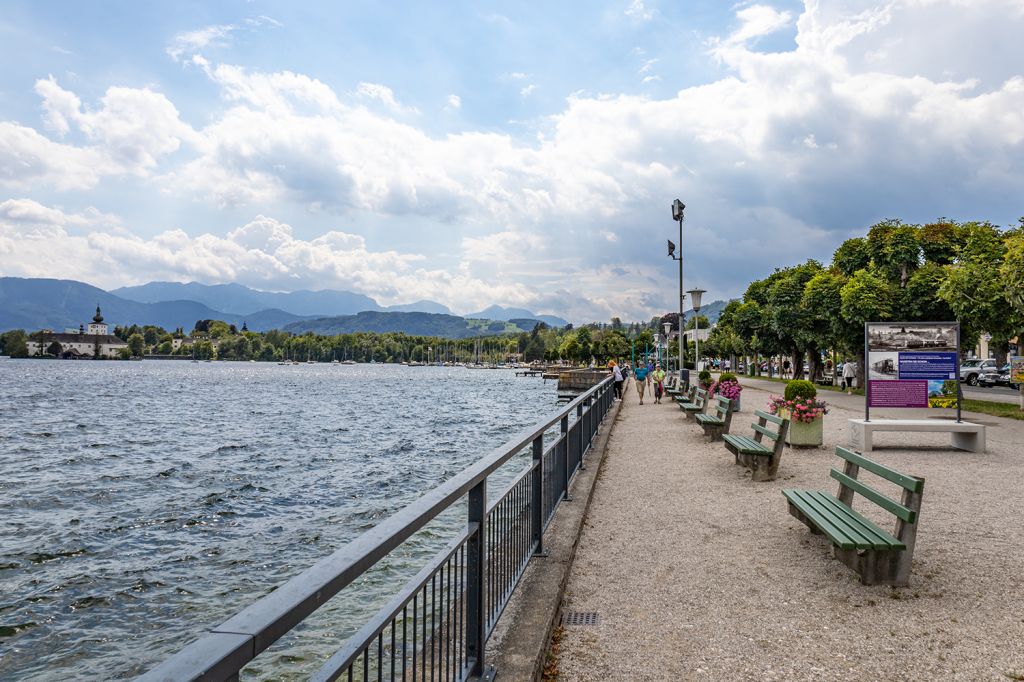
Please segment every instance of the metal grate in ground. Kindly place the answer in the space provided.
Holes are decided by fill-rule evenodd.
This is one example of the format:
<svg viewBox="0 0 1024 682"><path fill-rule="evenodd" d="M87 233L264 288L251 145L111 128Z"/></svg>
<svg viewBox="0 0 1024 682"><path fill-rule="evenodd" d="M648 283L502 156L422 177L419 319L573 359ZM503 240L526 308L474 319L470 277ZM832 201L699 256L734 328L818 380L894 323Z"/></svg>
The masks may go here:
<svg viewBox="0 0 1024 682"><path fill-rule="evenodd" d="M595 626L600 624L600 618L598 612L579 612L569 611L562 614L562 624L565 626Z"/></svg>

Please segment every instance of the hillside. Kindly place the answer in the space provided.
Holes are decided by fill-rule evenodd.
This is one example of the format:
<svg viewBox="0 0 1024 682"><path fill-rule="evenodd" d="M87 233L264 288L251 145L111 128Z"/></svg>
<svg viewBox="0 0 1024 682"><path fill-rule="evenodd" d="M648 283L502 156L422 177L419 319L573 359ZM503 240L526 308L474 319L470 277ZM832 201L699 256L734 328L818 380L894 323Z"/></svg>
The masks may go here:
<svg viewBox="0 0 1024 682"><path fill-rule="evenodd" d="M157 325L169 330L182 326L187 332L199 319L218 319L240 326L245 322L253 331L263 331L284 326L303 318L278 310L265 310L247 316L227 314L194 301L176 300L157 303L142 303L125 299L88 284L71 280L3 277L0 281L0 330L17 329L35 330L45 328L59 331L68 328L77 328L91 319L98 304L101 308L105 321L112 327L118 325Z"/></svg>
<svg viewBox="0 0 1024 682"><path fill-rule="evenodd" d="M111 293L125 299L145 303L155 303L180 300L188 300L197 302L224 313L244 316L259 311L274 309L297 317L351 314L366 310L381 310L380 306L372 298L351 292L330 290L312 291L303 290L285 293L261 291L237 284L206 285L201 283L151 282L144 285L115 289Z"/></svg>
<svg viewBox="0 0 1024 682"><path fill-rule="evenodd" d="M493 305L481 311L467 315L466 318L477 319L484 319L509 321L515 319L529 319L542 321L552 327L564 327L569 323L562 318L551 315L537 315L525 309L512 308L508 308L498 305Z"/></svg>
<svg viewBox="0 0 1024 682"><path fill-rule="evenodd" d="M327 317L297 322L287 325L283 330L296 334L308 332L329 335L363 332L399 332L411 335L434 336L448 338L463 338L485 334L515 333L532 329L532 323L527 330L509 322L463 318L453 315L417 312L392 312L364 311L355 315Z"/></svg>

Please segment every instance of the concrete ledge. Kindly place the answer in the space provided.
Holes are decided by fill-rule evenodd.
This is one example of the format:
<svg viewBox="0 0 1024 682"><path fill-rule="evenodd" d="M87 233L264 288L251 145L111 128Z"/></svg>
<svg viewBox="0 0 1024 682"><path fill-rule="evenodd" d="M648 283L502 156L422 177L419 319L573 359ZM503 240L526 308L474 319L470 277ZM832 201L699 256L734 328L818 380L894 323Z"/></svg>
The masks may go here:
<svg viewBox="0 0 1024 682"><path fill-rule="evenodd" d="M593 488L606 452L609 436L622 404L620 400L615 403L603 421L591 450L585 458L584 468L576 474L570 489L571 501L562 501L544 537L544 546L550 556L531 559L521 582L514 592L487 644L487 663L496 667L496 679L520 682L540 679L552 633L559 621L564 592L592 496Z"/></svg>
<svg viewBox="0 0 1024 682"><path fill-rule="evenodd" d="M863 452L873 451L873 434L877 431L922 432L951 432L951 446L956 449L982 453L986 452L986 429L984 425L961 421L918 419L876 419L868 421L861 419L849 419L851 441L855 448Z"/></svg>

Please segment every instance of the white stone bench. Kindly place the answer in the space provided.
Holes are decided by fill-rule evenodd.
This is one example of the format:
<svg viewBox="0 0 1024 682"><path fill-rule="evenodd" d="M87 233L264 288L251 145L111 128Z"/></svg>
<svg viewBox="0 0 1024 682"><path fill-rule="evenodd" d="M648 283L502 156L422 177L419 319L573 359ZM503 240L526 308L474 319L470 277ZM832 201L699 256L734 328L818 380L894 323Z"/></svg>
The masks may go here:
<svg viewBox="0 0 1024 682"><path fill-rule="evenodd" d="M920 420L874 419L867 421L860 419L850 419L851 439L855 449L864 452L871 452L873 447L873 433L878 431L919 432L950 432L952 437L952 447L957 449L983 453L986 451L985 425L947 420L918 419Z"/></svg>

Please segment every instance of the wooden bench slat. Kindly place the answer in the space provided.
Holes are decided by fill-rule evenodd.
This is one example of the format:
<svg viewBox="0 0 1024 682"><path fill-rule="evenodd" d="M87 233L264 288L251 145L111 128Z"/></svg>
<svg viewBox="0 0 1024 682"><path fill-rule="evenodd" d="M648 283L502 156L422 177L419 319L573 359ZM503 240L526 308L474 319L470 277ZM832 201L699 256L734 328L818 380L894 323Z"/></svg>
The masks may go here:
<svg viewBox="0 0 1024 682"><path fill-rule="evenodd" d="M783 418L773 415L764 412L756 409L755 414L757 417L765 419L767 421L775 424L781 426L783 422Z"/></svg>
<svg viewBox="0 0 1024 682"><path fill-rule="evenodd" d="M830 529L820 528L833 541L841 539L844 544L852 543L852 547L835 542L844 549L870 549L881 550L902 549L903 545L898 540L866 518L848 507L828 493L821 491L805 491L798 491L804 505L797 505L800 510L806 513L807 509L813 509L817 516L814 520L816 524L823 519L828 523ZM833 538L833 532L838 532L837 538Z"/></svg>
<svg viewBox="0 0 1024 682"><path fill-rule="evenodd" d="M696 417L697 422L701 424L716 425L724 425L725 421L723 419L709 415L703 414L697 414Z"/></svg>
<svg viewBox="0 0 1024 682"><path fill-rule="evenodd" d="M838 516L842 518L846 526L852 533L856 533L864 538L866 545L878 549L895 550L904 549L905 545L887 531L881 528L855 510L848 507L835 497L828 493L821 491L816 491L819 500Z"/></svg>
<svg viewBox="0 0 1024 682"><path fill-rule="evenodd" d="M797 508L815 524L821 531L827 535L832 543L843 549L853 549L857 546L859 538L850 538L844 531L833 524L830 520L831 516L826 513L811 495L812 491L795 489L783 489L782 494Z"/></svg>
<svg viewBox="0 0 1024 682"><path fill-rule="evenodd" d="M923 489L924 481L918 478L902 474L879 463L865 457L860 454L843 447L837 447L836 454L842 458L850 462L908 490L920 493Z"/></svg>
<svg viewBox="0 0 1024 682"><path fill-rule="evenodd" d="M723 436L723 440L732 445L742 452L749 454L760 454L771 455L774 451L746 436L739 436L728 434Z"/></svg>
<svg viewBox="0 0 1024 682"><path fill-rule="evenodd" d="M756 431L769 438L773 440L777 440L779 438L779 434L765 427L758 424L752 424L752 428Z"/></svg>
<svg viewBox="0 0 1024 682"><path fill-rule="evenodd" d="M830 473L831 477L847 487L852 489L867 499L900 518L909 523L913 523L916 517L915 512L857 480L832 467Z"/></svg>

